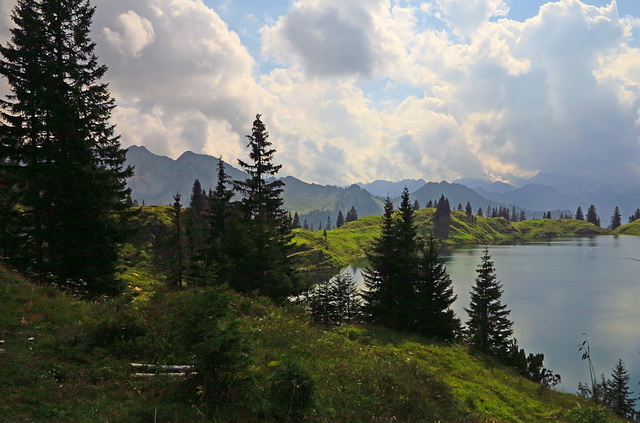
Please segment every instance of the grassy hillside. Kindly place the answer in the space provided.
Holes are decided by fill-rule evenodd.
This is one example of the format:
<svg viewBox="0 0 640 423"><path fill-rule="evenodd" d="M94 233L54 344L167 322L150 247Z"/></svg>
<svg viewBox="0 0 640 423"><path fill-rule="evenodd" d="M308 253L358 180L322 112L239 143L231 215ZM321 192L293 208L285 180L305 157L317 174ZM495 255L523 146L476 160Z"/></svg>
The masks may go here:
<svg viewBox="0 0 640 423"><path fill-rule="evenodd" d="M597 412L575 396L551 391L541 392L538 386L517 376L514 372L485 357L470 353L466 347L434 344L422 339L368 326L349 326L330 330L311 325L300 310L275 307L265 300L247 298L228 293L239 331L247 347L245 354L247 364L235 384L244 390L217 408L207 408L188 381L167 377L134 378L127 364L132 361L187 364L191 353L182 349L175 339L175 329L180 327L189 311L179 307L199 291L163 292L158 282L139 286L130 281L130 290L144 296L147 301L132 301L132 296L87 303L53 288L33 285L0 263L0 355L2 362L0 369L0 421L7 422L153 422L280 421L269 417L270 400L269 389L280 368L293 361L315 383L314 405L302 420L312 422L368 422L372 421L451 422L576 422L580 414Z"/></svg>
<svg viewBox="0 0 640 423"><path fill-rule="evenodd" d="M627 235L640 235L640 220L636 220L636 221L623 225L619 227L614 231L613 232L614 234Z"/></svg>
<svg viewBox="0 0 640 423"><path fill-rule="evenodd" d="M513 223L501 218L475 217L469 220L463 212L454 211L450 214L452 219L448 237L443 241L445 245L474 245L515 243L537 241L560 237L572 237L605 234L609 232L605 229L599 228L587 222L568 219L559 220L553 219L539 219ZM379 234L380 216L368 216L346 224L340 228L327 231L326 239L323 231L294 230L294 240L297 245L296 256L302 268L313 269L328 267L342 267L365 255L374 240ZM426 235L433 229L432 216L435 209L427 208L416 211L415 219L419 232Z"/></svg>

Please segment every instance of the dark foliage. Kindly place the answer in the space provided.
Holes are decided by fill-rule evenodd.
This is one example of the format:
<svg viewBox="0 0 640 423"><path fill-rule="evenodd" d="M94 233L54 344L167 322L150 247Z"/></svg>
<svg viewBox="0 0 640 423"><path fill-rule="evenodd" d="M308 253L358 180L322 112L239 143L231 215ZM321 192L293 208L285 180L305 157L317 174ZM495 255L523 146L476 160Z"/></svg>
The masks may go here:
<svg viewBox="0 0 640 423"><path fill-rule="evenodd" d="M586 219L586 221L591 223L599 227L601 226L601 222L599 216L598 218L597 211L595 205L592 204L589 208L587 212Z"/></svg>
<svg viewBox="0 0 640 423"><path fill-rule="evenodd" d="M284 183L279 180L267 180L277 174L282 166L273 164L273 158L275 151L268 140L269 135L259 114L253 122L252 134L248 135L251 163L239 160L239 165L250 175L245 181L235 181L235 189L242 194L241 209L241 221L251 235L246 249L241 256L237 269L238 273L232 282L232 287L244 292L257 291L274 299L282 300L298 291L295 274L287 257L291 249L291 226L286 212L283 208L282 189Z"/></svg>
<svg viewBox="0 0 640 423"><path fill-rule="evenodd" d="M345 223L346 223L357 220L358 218L358 214L354 206L353 205L349 211L348 211L346 216L345 219Z"/></svg>
<svg viewBox="0 0 640 423"><path fill-rule="evenodd" d="M18 264L32 267L42 274L52 274L59 282L83 280L90 295L116 293L120 288L114 277L118 243L124 239L130 201L125 179L132 175L132 168L124 168L125 154L109 120L114 104L106 84L99 81L106 74L106 66L99 65L94 50L95 45L89 38L94 9L87 0L44 0L39 2L20 1L14 9L11 41L0 49L3 59L0 65L0 74L6 78L11 92L0 104L3 129L0 146L3 185L9 184L17 195L13 200L22 207L23 214L16 228L21 237L10 254ZM19 179L21 184L12 183Z"/></svg>
<svg viewBox="0 0 640 423"><path fill-rule="evenodd" d="M501 299L503 292L502 285L497 279L493 262L486 246L477 271L478 275L475 280L475 284L472 288L470 306L465 309L469 316L467 323L469 342L472 347L496 357L505 357L509 344L509 340L513 332L512 327L513 323L508 318L510 311L506 309L506 304L502 304Z"/></svg>
<svg viewBox="0 0 640 423"><path fill-rule="evenodd" d="M620 211L618 206L616 206L613 214L611 218L610 229L614 230L615 229L622 225L622 219Z"/></svg>

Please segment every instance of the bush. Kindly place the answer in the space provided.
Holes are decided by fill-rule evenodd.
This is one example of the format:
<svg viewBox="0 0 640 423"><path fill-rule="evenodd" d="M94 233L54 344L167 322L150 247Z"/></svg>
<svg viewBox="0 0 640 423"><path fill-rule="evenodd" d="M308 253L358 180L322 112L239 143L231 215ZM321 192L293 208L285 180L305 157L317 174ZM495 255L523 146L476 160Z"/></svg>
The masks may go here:
<svg viewBox="0 0 640 423"><path fill-rule="evenodd" d="M608 413L605 408L596 406L582 407L578 406L578 407L571 410L567 413L567 418L569 422L576 423L608 423Z"/></svg>
<svg viewBox="0 0 640 423"><path fill-rule="evenodd" d="M273 416L279 419L298 419L305 415L314 405L314 393L315 385L313 380L307 372L301 366L294 362L290 361L286 361L281 367L277 369L272 378L269 399Z"/></svg>
<svg viewBox="0 0 640 423"><path fill-rule="evenodd" d="M248 348L238 328L238 320L230 306L230 295L220 288L193 291L177 298L173 334L176 338L176 357L193 357L193 362L183 364L195 364L197 373L193 380L206 403L211 404L223 400L239 400L243 395L243 370L248 364Z"/></svg>

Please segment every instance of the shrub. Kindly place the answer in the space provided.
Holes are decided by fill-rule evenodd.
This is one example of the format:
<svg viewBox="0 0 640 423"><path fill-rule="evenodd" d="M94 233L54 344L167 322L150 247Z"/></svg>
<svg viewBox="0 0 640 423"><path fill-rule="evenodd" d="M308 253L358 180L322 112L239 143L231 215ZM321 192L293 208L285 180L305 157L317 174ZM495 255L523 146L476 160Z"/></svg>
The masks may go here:
<svg viewBox="0 0 640 423"><path fill-rule="evenodd" d="M298 419L305 415L314 405L314 393L315 385L313 380L304 368L295 362L287 361L277 369L272 378L269 399L273 416L279 419Z"/></svg>

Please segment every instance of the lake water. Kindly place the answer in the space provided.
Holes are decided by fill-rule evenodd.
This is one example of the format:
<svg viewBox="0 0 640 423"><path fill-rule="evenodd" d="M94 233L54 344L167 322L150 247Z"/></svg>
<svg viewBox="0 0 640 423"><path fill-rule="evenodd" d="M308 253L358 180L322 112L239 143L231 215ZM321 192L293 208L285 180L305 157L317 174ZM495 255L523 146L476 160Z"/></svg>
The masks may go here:
<svg viewBox="0 0 640 423"><path fill-rule="evenodd" d="M514 323L514 336L527 353L545 353L545 367L561 374L563 383L555 388L568 392L576 392L578 381L590 382L588 363L582 360L578 348L587 334L591 348L591 355L596 374L610 377L613 367L619 358L623 360L631 377L630 389L636 393L640 392L640 283L640 237L624 236L601 236L590 238L564 239L541 243L507 246L489 246L489 252L495 264L496 273L504 288L503 301L511 311L511 319ZM445 256L447 269L453 281L458 298L452 307L464 323L468 317L463 308L469 305L469 292L474 282L483 247L454 249ZM356 277L361 280L359 273L355 269Z"/></svg>

